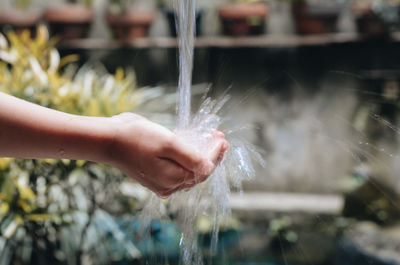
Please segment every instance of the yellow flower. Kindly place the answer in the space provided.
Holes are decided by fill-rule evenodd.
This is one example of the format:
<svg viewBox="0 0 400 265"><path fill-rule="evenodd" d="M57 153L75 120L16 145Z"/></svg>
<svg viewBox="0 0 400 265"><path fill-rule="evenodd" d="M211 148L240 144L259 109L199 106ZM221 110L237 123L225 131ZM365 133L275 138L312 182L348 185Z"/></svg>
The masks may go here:
<svg viewBox="0 0 400 265"><path fill-rule="evenodd" d="M13 159L9 158L0 158L0 171L2 171L8 168L9 164L11 163Z"/></svg>
<svg viewBox="0 0 400 265"><path fill-rule="evenodd" d="M3 215L7 214L9 210L9 204L5 202L1 202L0 205L0 214Z"/></svg>

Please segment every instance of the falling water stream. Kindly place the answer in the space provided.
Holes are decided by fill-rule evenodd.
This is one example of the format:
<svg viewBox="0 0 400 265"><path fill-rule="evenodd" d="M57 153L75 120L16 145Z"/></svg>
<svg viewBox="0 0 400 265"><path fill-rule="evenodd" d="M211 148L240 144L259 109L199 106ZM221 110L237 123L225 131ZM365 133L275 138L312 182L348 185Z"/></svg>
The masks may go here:
<svg viewBox="0 0 400 265"><path fill-rule="evenodd" d="M179 91L179 105L177 105L178 119L178 128L183 129L189 125L191 113L191 88L193 64L195 31L194 33L195 25L196 0L175 0L175 9L177 16L177 27L179 47L179 85L178 83Z"/></svg>
<svg viewBox="0 0 400 265"><path fill-rule="evenodd" d="M204 183L200 184L188 191L179 192L171 196L166 204L154 194L141 213L145 223L153 219L162 218L167 209L175 215L174 221L178 223L182 232L180 243L181 255L181 262L185 265L203 265L203 256L197 244L197 219L202 215L211 219L213 226L211 247L215 251L217 243L220 223L231 214L229 196L232 187L239 191L243 181L252 179L255 173L252 163L253 157L262 163L262 159L251 144L237 137L231 131L224 131L225 135L230 144L230 149L226 152L222 161L211 176ZM177 107L178 118L177 125L177 134L200 153L207 153L210 148L209 143L215 130L220 130L220 126L225 123L225 119L219 116L220 111L229 99L226 95L219 99L205 98L199 109L195 114L191 115L191 89L194 49L195 27L195 0L174 0L177 17L177 23L179 47L179 66L180 70L179 83L179 103Z"/></svg>

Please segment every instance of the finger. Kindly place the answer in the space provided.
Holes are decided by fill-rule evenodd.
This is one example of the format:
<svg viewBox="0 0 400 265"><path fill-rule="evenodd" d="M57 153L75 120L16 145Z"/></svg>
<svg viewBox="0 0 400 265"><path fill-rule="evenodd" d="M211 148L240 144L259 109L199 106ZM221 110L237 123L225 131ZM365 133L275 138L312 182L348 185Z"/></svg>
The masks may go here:
<svg viewBox="0 0 400 265"><path fill-rule="evenodd" d="M222 150L224 153L230 148L230 145L228 141L225 141L223 145Z"/></svg>
<svg viewBox="0 0 400 265"><path fill-rule="evenodd" d="M222 161L224 157L225 152L230 148L230 145L226 140L222 145L219 156L218 156L216 164L219 165Z"/></svg>
<svg viewBox="0 0 400 265"><path fill-rule="evenodd" d="M183 185L180 187L180 191L184 191L187 192L191 190L195 185L196 187L196 184L190 184L192 185L186 184L184 185Z"/></svg>
<svg viewBox="0 0 400 265"><path fill-rule="evenodd" d="M224 138L225 136L225 134L220 131L216 130L213 132L213 136L215 137Z"/></svg>
<svg viewBox="0 0 400 265"><path fill-rule="evenodd" d="M164 190L162 190L155 192L159 197L165 199L169 197L173 194L182 189L179 187L177 187L175 188Z"/></svg>
<svg viewBox="0 0 400 265"><path fill-rule="evenodd" d="M194 181L193 182L194 177L193 173L186 170L187 169L180 168L180 170L178 170L175 172L175 176L179 176L179 177L181 180L179 184L175 183L175 187L169 189L165 189L161 194L163 198L166 198L179 191L183 189L182 187L187 186L192 186L196 185Z"/></svg>
<svg viewBox="0 0 400 265"><path fill-rule="evenodd" d="M167 174L166 178L170 178L169 184L172 188L173 186L175 192L177 187L179 191L180 190L184 189L187 187L192 187L206 180L208 176L203 176L195 175L195 174L180 166L177 166L177 167L169 169L169 173Z"/></svg>
<svg viewBox="0 0 400 265"><path fill-rule="evenodd" d="M163 190L157 193L160 197L165 198L166 198L179 191L188 189L194 187L198 182L195 181L194 175L190 172L184 169L183 170L187 172L185 177L183 177L182 181L180 184L173 188Z"/></svg>
<svg viewBox="0 0 400 265"><path fill-rule="evenodd" d="M208 160L199 154L192 146L185 143L176 138L169 143L164 150L163 154L164 158L170 159L174 161L186 169L196 174L200 172L207 171L212 171L214 165Z"/></svg>
<svg viewBox="0 0 400 265"><path fill-rule="evenodd" d="M195 181L190 182L186 182L180 186L180 190L187 191L188 191L194 187L204 182L208 179L209 176L207 175L202 175L204 176L196 177Z"/></svg>
<svg viewBox="0 0 400 265"><path fill-rule="evenodd" d="M198 177L197 176L195 183L189 183L186 185L191 186L192 186L200 184L204 182L208 179L209 175L203 175Z"/></svg>
<svg viewBox="0 0 400 265"><path fill-rule="evenodd" d="M160 184L162 182L165 187L169 187L173 188L179 187L183 185L188 185L193 186L206 180L208 176L196 175L192 172L184 168L177 164L173 161L162 159L159 164L164 164L163 170L166 174L163 174L163 179L160 180Z"/></svg>
<svg viewBox="0 0 400 265"><path fill-rule="evenodd" d="M197 182L197 178L194 174L193 172L187 170L187 169L180 167L180 169L178 172L181 179L181 180L178 186L180 186L190 184L190 185L198 183Z"/></svg>
<svg viewBox="0 0 400 265"><path fill-rule="evenodd" d="M223 155L224 153L227 149L228 148L227 143L225 140L219 140L212 144L212 148L209 153L208 156L208 157L213 164L213 166L210 171L206 171L201 175L210 175L214 170L216 166L220 163L223 158Z"/></svg>

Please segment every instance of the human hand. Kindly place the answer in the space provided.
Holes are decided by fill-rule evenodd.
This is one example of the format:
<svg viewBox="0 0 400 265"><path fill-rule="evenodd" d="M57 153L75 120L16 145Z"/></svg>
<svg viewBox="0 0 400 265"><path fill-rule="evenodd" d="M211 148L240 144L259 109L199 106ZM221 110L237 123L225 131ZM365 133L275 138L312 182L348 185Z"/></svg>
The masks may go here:
<svg viewBox="0 0 400 265"><path fill-rule="evenodd" d="M200 153L193 147L169 130L138 115L126 113L110 118L77 116L45 108L13 97L0 92L0 156L6 157L29 158L47 158L83 160L106 163L121 170L159 195L165 197L177 191L190 188L206 179L213 171L226 150L229 146L222 133L216 132L210 137L204 138L201 144L206 149Z"/></svg>
<svg viewBox="0 0 400 265"><path fill-rule="evenodd" d="M200 154L196 151L194 147L186 143L173 132L138 115L130 113L125 113L112 117L111 119L116 129L116 134L113 142L107 152L107 162L123 171L123 172L137 180L139 183L153 191L158 195L162 197L166 197L178 191L189 189L199 183L205 181L215 168L222 158L224 153L229 147L228 143L221 132L215 132L210 140L208 152Z"/></svg>

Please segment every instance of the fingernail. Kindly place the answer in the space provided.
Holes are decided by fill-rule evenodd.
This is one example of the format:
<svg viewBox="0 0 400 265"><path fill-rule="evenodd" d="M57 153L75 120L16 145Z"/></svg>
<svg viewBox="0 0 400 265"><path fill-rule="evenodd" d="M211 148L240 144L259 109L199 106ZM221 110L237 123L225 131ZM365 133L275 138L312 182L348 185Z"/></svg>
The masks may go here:
<svg viewBox="0 0 400 265"><path fill-rule="evenodd" d="M224 136L225 138L225 134L219 131L215 131L215 136L223 138Z"/></svg>
<svg viewBox="0 0 400 265"><path fill-rule="evenodd" d="M230 144L228 142L224 142L223 145L223 150L226 151L230 148Z"/></svg>

